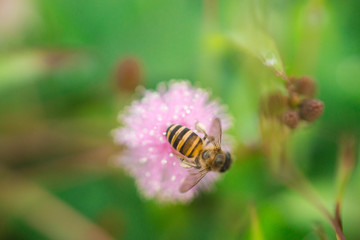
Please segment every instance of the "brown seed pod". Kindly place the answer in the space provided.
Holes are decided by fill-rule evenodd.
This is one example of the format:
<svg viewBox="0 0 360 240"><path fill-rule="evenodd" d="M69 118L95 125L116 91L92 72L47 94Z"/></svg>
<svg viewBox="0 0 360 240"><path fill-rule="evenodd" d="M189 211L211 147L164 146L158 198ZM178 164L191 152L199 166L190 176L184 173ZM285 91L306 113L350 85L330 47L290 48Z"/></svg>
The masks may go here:
<svg viewBox="0 0 360 240"><path fill-rule="evenodd" d="M299 122L299 115L297 111L292 110L288 110L284 112L281 117L281 121L290 128L293 129L295 129Z"/></svg>
<svg viewBox="0 0 360 240"><path fill-rule="evenodd" d="M324 110L324 105L322 101L315 99L304 99L300 104L300 112L299 110L300 118L302 119L309 122L313 122L314 121L321 116Z"/></svg>
<svg viewBox="0 0 360 240"><path fill-rule="evenodd" d="M315 81L310 77L308 76L303 76L299 78L293 77L291 77L291 81L293 82L293 88L294 92L295 92L306 97L312 97L315 95L316 89Z"/></svg>

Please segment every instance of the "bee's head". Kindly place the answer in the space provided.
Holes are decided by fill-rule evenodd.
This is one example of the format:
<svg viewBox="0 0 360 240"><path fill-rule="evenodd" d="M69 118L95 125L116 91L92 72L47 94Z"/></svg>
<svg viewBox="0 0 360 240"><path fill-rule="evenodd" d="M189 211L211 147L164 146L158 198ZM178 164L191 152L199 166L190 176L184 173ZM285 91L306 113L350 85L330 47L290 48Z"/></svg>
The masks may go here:
<svg viewBox="0 0 360 240"><path fill-rule="evenodd" d="M220 170L220 172L224 172L228 170L230 168L232 161L231 156L229 152L226 152L225 155L225 160Z"/></svg>
<svg viewBox="0 0 360 240"><path fill-rule="evenodd" d="M224 172L230 168L231 162L232 162L231 157L229 152L219 152L221 153L217 153L213 158L212 167L213 171L215 171Z"/></svg>

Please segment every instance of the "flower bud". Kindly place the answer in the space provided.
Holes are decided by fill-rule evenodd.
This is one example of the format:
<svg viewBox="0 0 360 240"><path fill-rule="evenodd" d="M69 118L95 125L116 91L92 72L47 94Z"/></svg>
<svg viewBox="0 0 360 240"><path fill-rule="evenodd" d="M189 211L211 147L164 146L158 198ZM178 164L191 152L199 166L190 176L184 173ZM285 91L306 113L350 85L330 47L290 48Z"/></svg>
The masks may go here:
<svg viewBox="0 0 360 240"><path fill-rule="evenodd" d="M294 92L290 92L287 103L288 103L288 106L292 108L297 108L299 104L301 98L298 96L300 95Z"/></svg>
<svg viewBox="0 0 360 240"><path fill-rule="evenodd" d="M260 110L267 116L279 116L283 112L286 107L287 101L286 97L284 96L279 92L273 92L263 99L261 103L261 108Z"/></svg>
<svg viewBox="0 0 360 240"><path fill-rule="evenodd" d="M117 66L115 74L116 84L121 90L129 92L133 92L138 85L141 84L142 80L142 70L141 65L137 58L129 57L125 57L127 58L122 59Z"/></svg>
<svg viewBox="0 0 360 240"><path fill-rule="evenodd" d="M292 110L288 110L284 112L281 117L282 122L290 128L293 129L295 129L298 124L299 120L299 115L297 111Z"/></svg>
<svg viewBox="0 0 360 240"><path fill-rule="evenodd" d="M316 86L314 81L311 77L307 76L303 76L299 78L292 77L291 79L294 85L294 91L299 94L308 97L313 97L315 93L316 89Z"/></svg>
<svg viewBox="0 0 360 240"><path fill-rule="evenodd" d="M324 105L322 101L315 99L304 99L300 104L300 110L299 115L300 113L300 118L306 121L311 122L312 122L318 118L322 115L324 109Z"/></svg>

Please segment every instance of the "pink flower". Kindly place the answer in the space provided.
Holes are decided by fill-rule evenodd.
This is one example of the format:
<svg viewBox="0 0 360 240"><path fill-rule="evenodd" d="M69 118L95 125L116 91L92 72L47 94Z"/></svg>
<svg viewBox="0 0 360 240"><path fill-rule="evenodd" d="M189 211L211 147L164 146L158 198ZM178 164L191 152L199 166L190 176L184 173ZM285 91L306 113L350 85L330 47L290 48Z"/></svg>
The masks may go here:
<svg viewBox="0 0 360 240"><path fill-rule="evenodd" d="M191 200L199 190L207 187L217 178L218 173L210 172L194 187L186 193L180 193L179 188L185 177L189 174L187 169L183 168L179 165L180 161L174 154L174 150L166 138L165 133L168 127L172 124L181 124L196 132L194 123L199 122L207 129L209 129L212 119L219 116L224 131L230 126L229 116L225 114L224 108L215 101L210 101L208 92L191 86L189 82L183 81L178 82L171 81L168 88L164 83L159 84L157 91L145 91L143 98L132 103L119 117L124 126L115 130L114 135L116 143L126 146L126 150L119 156L119 162L122 167L127 170L130 175L134 177L139 188L144 195L149 198L155 198L160 201L165 202L169 202L180 201L185 202ZM201 133L196 133L201 137Z"/></svg>

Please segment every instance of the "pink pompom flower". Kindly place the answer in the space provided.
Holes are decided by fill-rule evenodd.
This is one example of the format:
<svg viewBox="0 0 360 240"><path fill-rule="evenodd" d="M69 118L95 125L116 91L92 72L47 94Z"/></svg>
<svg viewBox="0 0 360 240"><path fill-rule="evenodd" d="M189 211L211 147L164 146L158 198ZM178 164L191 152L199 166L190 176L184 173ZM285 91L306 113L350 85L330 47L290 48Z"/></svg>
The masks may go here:
<svg viewBox="0 0 360 240"><path fill-rule="evenodd" d="M189 174L188 170L180 166L180 161L174 154L174 149L167 140L165 134L168 127L172 124L181 124L192 130L202 137L195 129L195 123L199 122L208 130L212 121L216 117L220 118L223 130L229 129L230 123L230 117L224 112L224 107L219 105L217 101L211 101L208 91L192 87L188 81L172 81L168 84L162 83L158 85L157 91L150 91L146 90L143 97L139 100L133 102L119 117L119 121L122 122L123 126L113 131L115 142L126 147L116 161L132 176L136 179L137 186L144 195L148 198L154 198L162 202L175 202L177 201L186 202L190 200L196 195L199 190L204 189L210 186L219 175L215 172L210 172L194 187L186 193L180 193L179 189L186 176ZM229 150L227 146L223 142L223 149Z"/></svg>

